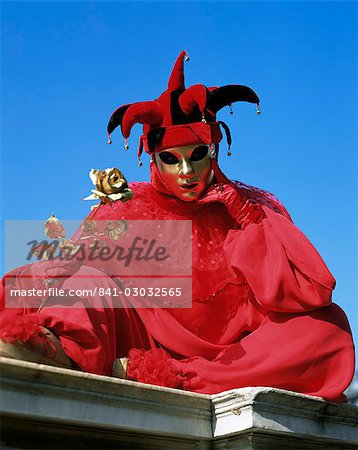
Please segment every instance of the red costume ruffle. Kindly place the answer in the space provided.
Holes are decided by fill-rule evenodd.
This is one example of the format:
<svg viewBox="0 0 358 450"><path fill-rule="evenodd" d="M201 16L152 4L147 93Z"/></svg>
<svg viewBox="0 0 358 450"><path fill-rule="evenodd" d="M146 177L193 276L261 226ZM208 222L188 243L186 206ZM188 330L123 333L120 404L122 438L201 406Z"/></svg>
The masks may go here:
<svg viewBox="0 0 358 450"><path fill-rule="evenodd" d="M184 378L177 370L170 355L162 349L154 349L146 351L142 349L131 349L129 352L129 362L127 370L127 374L128 378L144 383L181 389L183 388Z"/></svg>
<svg viewBox="0 0 358 450"><path fill-rule="evenodd" d="M24 343L40 336L39 328L44 325L45 320L36 314L23 315L20 311L16 311L16 315L12 309L3 311L0 315L0 338L6 342L12 343L20 341Z"/></svg>

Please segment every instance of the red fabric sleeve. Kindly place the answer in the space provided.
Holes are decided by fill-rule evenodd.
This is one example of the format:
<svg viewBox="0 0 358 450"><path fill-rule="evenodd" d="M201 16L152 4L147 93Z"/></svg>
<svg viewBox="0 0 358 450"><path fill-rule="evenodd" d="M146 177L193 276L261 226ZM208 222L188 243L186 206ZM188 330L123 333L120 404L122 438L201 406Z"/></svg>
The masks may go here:
<svg viewBox="0 0 358 450"><path fill-rule="evenodd" d="M200 357L195 357L173 362L184 380L184 389L200 393L211 394L240 387L255 386L270 386L322 397L332 401L344 401L342 394L351 381L354 371L354 349L347 319L343 311L335 303L306 314L269 313L259 328L240 341L230 346L219 354L214 360L210 361Z"/></svg>
<svg viewBox="0 0 358 450"><path fill-rule="evenodd" d="M335 285L335 281L319 254L310 242L296 226L283 216L274 212L265 206L261 206L267 216L261 223L249 225L245 230L231 230L228 234L224 247L229 267L236 274L240 273L245 277L257 300L267 311L288 312L302 312L329 305L331 301L331 293Z"/></svg>

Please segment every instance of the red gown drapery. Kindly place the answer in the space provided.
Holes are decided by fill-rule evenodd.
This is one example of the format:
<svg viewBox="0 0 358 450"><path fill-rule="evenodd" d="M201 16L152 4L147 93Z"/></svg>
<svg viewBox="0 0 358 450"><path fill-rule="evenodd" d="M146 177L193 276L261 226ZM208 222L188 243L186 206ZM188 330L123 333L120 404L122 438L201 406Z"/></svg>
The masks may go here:
<svg viewBox="0 0 358 450"><path fill-rule="evenodd" d="M315 249L307 239L292 223L284 207L269 193L238 183L236 187L239 196L252 199L262 208L265 217L258 223L251 223L242 230L229 213L224 203L215 202L208 204L186 203L168 195L153 169L152 183L132 183L135 198L127 203L116 202L112 205L102 205L91 214L97 220L179 220L192 219L193 271L193 296L191 308L179 309L140 308L134 309L111 307L112 299L108 295L101 298L107 308L82 308L85 299L75 297L73 307L69 309L62 308L57 299L52 299L38 314L31 310L17 312L18 316L9 324L9 316L15 314L15 310L7 310L2 317L3 336L9 337L17 325L22 326L35 318L60 338L65 351L81 370L111 376L114 358L130 356L129 375L133 380L179 388L202 393L212 393L248 386L271 386L319 396L336 401L342 400L342 393L352 378L354 367L353 345L348 323L344 313L337 305L330 303L335 281ZM19 288L27 287L29 276L41 273L54 278L62 273L61 264L55 261L37 263L17 269L7 275L10 284ZM99 269L94 263L93 267L79 266L76 273L87 275L83 287L88 289L99 283L105 288L115 285L111 277L102 277L98 282ZM223 182L228 180L217 170L216 179ZM63 287L69 289L73 280L69 276ZM4 293L5 280L1 286Z"/></svg>

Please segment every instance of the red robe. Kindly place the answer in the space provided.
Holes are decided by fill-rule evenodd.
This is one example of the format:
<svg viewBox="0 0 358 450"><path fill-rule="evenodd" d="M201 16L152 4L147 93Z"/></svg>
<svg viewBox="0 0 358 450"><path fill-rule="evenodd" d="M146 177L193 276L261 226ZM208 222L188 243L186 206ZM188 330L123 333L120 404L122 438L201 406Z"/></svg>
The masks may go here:
<svg viewBox="0 0 358 450"><path fill-rule="evenodd" d="M320 256L305 236L293 225L286 210L272 194L236 182L236 192L242 198L254 201L264 213L262 221L249 222L243 230L235 221L224 203L213 202L209 204L186 203L168 195L154 170L151 183L133 183L134 199L126 203L116 202L112 205L101 205L90 214L95 220L144 219L192 220L193 235L193 295L191 308L177 309L142 308L132 309L111 307L112 299L108 294L101 298L107 308L82 308L84 300L76 297L72 308L62 308L56 298L38 313L33 310L19 311L21 326L34 319L51 330L59 337L66 353L81 370L111 376L114 359L130 355L129 374L131 379L208 394L249 386L270 386L322 397L336 402L343 399L342 393L350 383L354 370L354 352L348 321L343 311L330 300L335 281ZM27 277L42 274L54 277L61 275L63 267L55 260L37 263L14 270L7 275L11 285L21 289L38 282ZM81 265L76 268L76 275L87 275L81 286L87 289L100 285L105 288L116 286L110 277L103 277L103 269ZM8 310L2 317L3 335L9 336L16 327L16 319L9 328L9 315L14 314L15 310ZM229 182L221 172L216 169L216 181ZM74 280L70 277L64 281L63 288L71 289Z"/></svg>

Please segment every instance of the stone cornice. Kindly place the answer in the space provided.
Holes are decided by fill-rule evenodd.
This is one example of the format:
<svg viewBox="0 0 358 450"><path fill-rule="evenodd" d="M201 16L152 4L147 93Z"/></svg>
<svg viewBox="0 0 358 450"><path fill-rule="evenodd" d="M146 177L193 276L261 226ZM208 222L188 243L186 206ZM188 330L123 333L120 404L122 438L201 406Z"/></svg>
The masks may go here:
<svg viewBox="0 0 358 450"><path fill-rule="evenodd" d="M32 433L31 427L47 426L46 431L53 429L60 434L61 430L76 429L77 435L87 437L92 429L104 439L125 439L141 448L143 438L148 449L165 448L208 448L271 448L268 443L272 441L273 449L282 440L288 448L295 448L297 440L306 444L299 448L313 448L318 444L327 448L358 448L358 407L331 403L319 398L267 387L242 388L210 396L153 386L75 371L5 358L0 358L1 368L1 411L4 430L14 439L18 425L23 432ZM10 448L24 448L20 446Z"/></svg>

